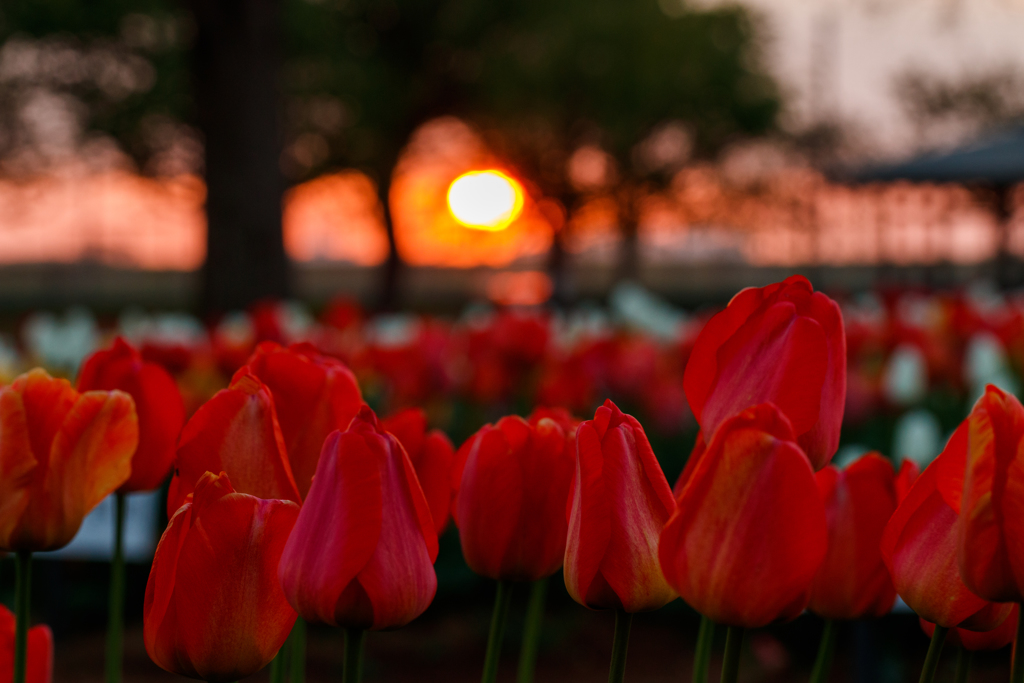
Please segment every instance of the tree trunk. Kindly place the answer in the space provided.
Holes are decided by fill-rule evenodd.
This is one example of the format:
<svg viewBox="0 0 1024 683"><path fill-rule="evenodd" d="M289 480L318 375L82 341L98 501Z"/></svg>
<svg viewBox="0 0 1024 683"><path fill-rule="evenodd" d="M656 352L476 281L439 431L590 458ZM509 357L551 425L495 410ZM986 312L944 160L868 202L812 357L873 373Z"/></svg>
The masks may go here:
<svg viewBox="0 0 1024 683"><path fill-rule="evenodd" d="M278 78L280 59L281 0L187 0L198 27L193 57L193 77L199 125L205 139L206 211L208 222L206 262L203 269L203 307L207 314L242 308L260 299L289 295L288 266L282 235L282 199L285 183L279 166L282 146L279 118Z"/></svg>
<svg viewBox="0 0 1024 683"><path fill-rule="evenodd" d="M387 259L383 265L379 293L379 298L376 304L378 310L384 312L394 312L400 303L400 292L399 287L404 264L397 247L392 214L390 204L391 176L394 168L393 163L392 168L382 173L378 181L378 196L381 203L383 220L388 240L389 248Z"/></svg>

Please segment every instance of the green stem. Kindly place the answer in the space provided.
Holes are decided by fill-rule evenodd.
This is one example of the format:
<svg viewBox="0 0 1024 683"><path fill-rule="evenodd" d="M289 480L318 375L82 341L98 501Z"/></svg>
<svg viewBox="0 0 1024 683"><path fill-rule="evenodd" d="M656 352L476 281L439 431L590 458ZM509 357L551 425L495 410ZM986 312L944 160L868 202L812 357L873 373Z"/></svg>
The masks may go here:
<svg viewBox="0 0 1024 683"><path fill-rule="evenodd" d="M548 578L533 581L527 607L526 620L518 667L517 678L517 683L533 683L536 662L543 620Z"/></svg>
<svg viewBox="0 0 1024 683"><path fill-rule="evenodd" d="M956 683L968 683L970 672L973 656L973 652L967 650L961 646L958 652L955 680Z"/></svg>
<svg viewBox="0 0 1024 683"><path fill-rule="evenodd" d="M702 615L695 650L695 654L692 681L692 683L706 683L708 676L708 670L713 644L715 625L711 619Z"/></svg>
<svg viewBox="0 0 1024 683"><path fill-rule="evenodd" d="M114 549L111 565L108 610L108 619L106 649L105 676L106 683L120 683L122 675L123 643L123 621L125 586L125 568L123 552L123 540L125 509L125 494L118 492L115 496Z"/></svg>
<svg viewBox="0 0 1024 683"><path fill-rule="evenodd" d="M505 580L498 580L496 598L491 621L482 679L482 683L494 683L497 677L498 667L501 647L511 599L511 584Z"/></svg>
<svg viewBox="0 0 1024 683"><path fill-rule="evenodd" d="M363 646L365 630L358 628L345 628L345 646L344 665L342 683L360 683L362 675Z"/></svg>
<svg viewBox="0 0 1024 683"><path fill-rule="evenodd" d="M948 628L936 625L927 653L920 679L920 683L932 683L936 672L944 641L948 632Z"/></svg>
<svg viewBox="0 0 1024 683"><path fill-rule="evenodd" d="M721 683L736 683L738 677L739 663L741 654L744 631L743 627L733 627L728 627L721 677Z"/></svg>
<svg viewBox="0 0 1024 683"><path fill-rule="evenodd" d="M630 631L633 614L620 609L616 611L614 636L611 662L608 679L609 683L622 683L624 677Z"/></svg>
<svg viewBox="0 0 1024 683"><path fill-rule="evenodd" d="M306 657L306 623L301 616L297 618L290 637L290 683L304 683L305 679Z"/></svg>
<svg viewBox="0 0 1024 683"><path fill-rule="evenodd" d="M13 683L25 683L28 625L30 614L31 574L31 551L16 551L15 614L16 618L14 664Z"/></svg>
<svg viewBox="0 0 1024 683"><path fill-rule="evenodd" d="M1011 683L1024 683L1024 604L1019 611L1018 626L1013 651L1012 658Z"/></svg>
<svg viewBox="0 0 1024 683"><path fill-rule="evenodd" d="M269 678L270 683L285 683L287 674L290 650L291 637L290 635L271 662Z"/></svg>
<svg viewBox="0 0 1024 683"><path fill-rule="evenodd" d="M815 663L812 672L810 680L811 683L825 683L828 679L836 647L838 632L838 625L834 620L826 620Z"/></svg>

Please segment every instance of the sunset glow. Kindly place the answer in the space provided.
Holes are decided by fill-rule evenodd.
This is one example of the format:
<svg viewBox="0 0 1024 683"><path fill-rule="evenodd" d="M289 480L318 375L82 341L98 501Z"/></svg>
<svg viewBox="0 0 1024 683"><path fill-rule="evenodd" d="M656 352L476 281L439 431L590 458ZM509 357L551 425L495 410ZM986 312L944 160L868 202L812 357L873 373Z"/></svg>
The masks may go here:
<svg viewBox="0 0 1024 683"><path fill-rule="evenodd" d="M522 189L518 183L500 171L492 170L468 172L455 179L450 185L447 196L448 208L454 218L461 224L470 228L491 231L500 231L508 227L521 213L524 202Z"/></svg>

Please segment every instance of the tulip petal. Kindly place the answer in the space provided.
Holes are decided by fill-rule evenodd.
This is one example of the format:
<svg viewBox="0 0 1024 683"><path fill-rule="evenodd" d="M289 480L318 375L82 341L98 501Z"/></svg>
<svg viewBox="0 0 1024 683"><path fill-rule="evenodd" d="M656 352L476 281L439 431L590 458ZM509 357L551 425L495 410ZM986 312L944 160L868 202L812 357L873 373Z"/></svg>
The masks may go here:
<svg viewBox="0 0 1024 683"><path fill-rule="evenodd" d="M174 596L180 646L189 656L198 677L208 681L234 681L256 672L268 663L284 643L297 616L289 606L277 579L277 568L284 545L298 514L298 506L289 501L261 500L241 493L229 493L193 515L192 526L180 550Z"/></svg>
<svg viewBox="0 0 1024 683"><path fill-rule="evenodd" d="M825 513L810 464L799 446L748 426L733 430L727 422L713 439L678 502L677 511L665 527L659 548L662 568L682 598L700 612L718 623L755 628L798 613L805 603L812 580L826 552L827 536Z"/></svg>
<svg viewBox="0 0 1024 683"><path fill-rule="evenodd" d="M354 375L341 361L322 355L310 344L298 344L284 348L272 342L261 343L248 362L248 369L270 388L294 478L303 499L307 495L322 447L328 435L335 430L345 430L362 405L362 397Z"/></svg>
<svg viewBox="0 0 1024 683"><path fill-rule="evenodd" d="M335 432L329 436L324 446L310 490L282 557L279 571L281 582L290 603L304 618L339 626L338 605L346 588L366 565L375 552L381 534L383 498L379 450L371 448L361 434Z"/></svg>
<svg viewBox="0 0 1024 683"><path fill-rule="evenodd" d="M742 290L736 294L725 309L714 316L705 324L692 351L684 372L684 390L691 409L698 422L703 425L703 409L714 384L719 369L717 351L746 321L748 317L756 311L770 292L765 288L750 287ZM778 289L782 284L775 284L773 289Z"/></svg>
<svg viewBox="0 0 1024 683"><path fill-rule="evenodd" d="M750 406L772 400L790 420L796 433L801 434L810 430L818 419L828 360L826 336L821 326L816 320L797 315L793 303L779 302L768 308L759 324L747 324L722 345L718 352L718 374L705 406L701 424L711 435L724 420Z"/></svg>
<svg viewBox="0 0 1024 683"><path fill-rule="evenodd" d="M176 473L168 498L168 515L172 514L184 501L198 479L207 471L227 473L237 491L265 499L281 499L299 502L301 498L292 473L270 390L253 375L239 371L229 388L219 392L198 410L185 426L179 441L176 463Z"/></svg>
<svg viewBox="0 0 1024 683"><path fill-rule="evenodd" d="M32 453L25 409L20 395L16 391L0 389L0 549L10 549L10 538L21 518L29 502L30 488L37 462Z"/></svg>
<svg viewBox="0 0 1024 683"><path fill-rule="evenodd" d="M459 532L466 562L474 572L492 578L499 578L503 567L504 551L508 548L517 529L523 503L524 481L522 467L509 456L518 450L513 448L505 431L498 427L484 427L468 457L464 467L458 507Z"/></svg>
<svg viewBox="0 0 1024 683"><path fill-rule="evenodd" d="M897 504L893 468L889 461L877 454L867 454L842 471L830 466L818 472L816 477L826 509L829 531L828 551L815 579L809 605L811 611L825 618L847 620L882 616L890 611L897 595L879 549L880 538Z"/></svg>
<svg viewBox="0 0 1024 683"><path fill-rule="evenodd" d="M432 564L437 554L437 540L427 506L408 458L392 435L391 440L390 455L381 459L382 497L382 513L379 536L374 553L358 576L358 581L373 608L373 622L370 629L378 629L403 626L423 612L433 600L437 584Z"/></svg>
<svg viewBox="0 0 1024 683"><path fill-rule="evenodd" d="M577 449L577 462L565 557L565 581L567 590L574 599L584 605L588 604L587 597L607 550L611 532L611 515L609 497L605 489L604 466L600 437L592 422L586 421L579 426L576 439Z"/></svg>
<svg viewBox="0 0 1024 683"><path fill-rule="evenodd" d="M92 391L81 395L54 436L45 473L41 466L35 473L38 489L34 492L20 524L12 539L12 545L37 550L55 549L66 545L76 534L84 517L101 501L125 482L130 475L131 458L137 447L138 427L133 400L121 391L108 392Z"/></svg>
<svg viewBox="0 0 1024 683"><path fill-rule="evenodd" d="M658 544L662 529L675 509L675 501L646 439L635 437L636 424L630 428L625 425L609 428L601 444L604 457L603 478L610 501L610 532L608 544L601 565L601 573L626 610L632 612L660 607L675 598L675 591L665 582L658 560ZM652 463L657 470L652 477Z"/></svg>
<svg viewBox="0 0 1024 683"><path fill-rule="evenodd" d="M146 589L144 605L144 640L147 653L156 664L167 671L179 671L183 665L193 669L187 661L180 661L177 656L178 650L177 636L178 620L176 608L173 600L179 554L188 530L191 526L192 506L188 504L179 508L170 520L157 545Z"/></svg>

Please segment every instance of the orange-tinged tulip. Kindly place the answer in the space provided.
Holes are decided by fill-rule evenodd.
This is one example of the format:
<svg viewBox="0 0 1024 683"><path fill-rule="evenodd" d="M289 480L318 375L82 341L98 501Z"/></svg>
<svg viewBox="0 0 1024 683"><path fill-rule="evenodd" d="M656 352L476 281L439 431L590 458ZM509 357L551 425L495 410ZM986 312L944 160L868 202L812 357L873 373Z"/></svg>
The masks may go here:
<svg viewBox="0 0 1024 683"><path fill-rule="evenodd" d="M659 550L662 568L668 581L688 604L717 623L740 627L756 627L797 616L807 605L811 584L827 550L827 527L825 511L809 460L796 441L790 422L773 404L763 404L748 409L724 422L709 442L678 498L678 508L662 533Z"/></svg>
<svg viewBox="0 0 1024 683"><path fill-rule="evenodd" d="M944 644L958 646L970 651L989 651L1002 649L1014 641L1018 625L1019 605L1015 604L1008 616L993 629L986 631L973 631L963 628L954 628L949 630ZM929 638L934 634L935 625L920 617L919 622L922 629Z"/></svg>
<svg viewBox="0 0 1024 683"><path fill-rule="evenodd" d="M178 437L185 422L185 408L179 389L170 374L158 364L144 360L139 352L118 336L111 348L94 353L83 364L77 380L78 391L99 390L121 390L130 395L134 401L138 418L139 437L138 446L132 458L130 478L119 488L121 492L145 491L159 488L169 474L175 455Z"/></svg>
<svg viewBox="0 0 1024 683"><path fill-rule="evenodd" d="M72 540L86 515L104 498L123 484L130 477L132 456L138 443L138 424L132 398L123 392L91 391L79 394L66 380L51 378L44 370L36 369L19 377L10 385L0 390L0 516L0 551L42 551L60 548Z"/></svg>
<svg viewBox="0 0 1024 683"><path fill-rule="evenodd" d="M713 317L699 334L685 369L684 388L688 402L707 439L730 417L753 405L771 401L789 420L800 444L816 471L825 466L837 450L846 394L846 340L841 312L835 302L820 292L815 292L803 276L792 276L784 281L761 288L745 288L733 298L726 309Z"/></svg>
<svg viewBox="0 0 1024 683"><path fill-rule="evenodd" d="M175 473L168 492L168 516L172 515L183 503L197 481L206 471L226 472L231 478L235 490L265 499L280 499L300 502L301 498L293 476L270 389L244 368L236 374L229 388L220 391L199 409L186 424L180 437L175 463Z"/></svg>
<svg viewBox="0 0 1024 683"><path fill-rule="evenodd" d="M462 473L455 506L455 520L459 530L463 554L469 567L478 574L499 580L532 581L549 576L561 568L566 546L566 504L575 467L574 455L566 449L566 438L562 427L551 418L542 418L532 424L517 416L508 416L491 425L486 425L472 437L473 444L461 466Z"/></svg>
<svg viewBox="0 0 1024 683"><path fill-rule="evenodd" d="M1024 436L1024 407L1015 397L990 384L967 418L966 468L957 548L960 575L967 587L981 598L1000 602L1024 602L1024 453L1021 449Z"/></svg>
<svg viewBox="0 0 1024 683"><path fill-rule="evenodd" d="M664 525L675 510L675 500L641 425L636 419L621 412L609 399L596 411L594 419L581 422L576 435L576 470L569 508L569 523L564 572L566 587L576 601L591 609L620 609L630 613L658 609L677 597L663 576L658 561L658 539Z"/></svg>
<svg viewBox="0 0 1024 683"><path fill-rule="evenodd" d="M340 361L321 354L310 344L294 344L286 348L272 342L264 342L259 345L247 363L248 369L271 390L293 475L301 496L306 497L326 437L336 429L345 430L363 404L361 393L355 378L347 366Z"/></svg>
<svg viewBox="0 0 1024 683"><path fill-rule="evenodd" d="M417 617L430 605L436 590L436 577L432 564L438 552L437 539L426 498L419 485L412 463L395 436L384 431L372 411L364 406L345 432L332 432L324 446L311 487L279 565L280 582L289 601L305 620L375 630L403 626Z"/></svg>
<svg viewBox="0 0 1024 683"><path fill-rule="evenodd" d="M979 631L992 629L1006 617L1013 605L987 601L971 592L961 579L957 566L957 531L966 462L968 425L965 421L952 435L945 449L918 477L888 523L883 533L881 544L882 555L898 594L910 608L926 620L948 628L961 627Z"/></svg>
<svg viewBox="0 0 1024 683"><path fill-rule="evenodd" d="M277 580L277 563L298 515L298 505L289 501L260 499L234 490L227 474L203 473L191 497L172 517L157 546L146 590L144 606L144 639L147 652L155 663L167 671L212 682L234 681L257 672L272 660L288 636L296 618Z"/></svg>
<svg viewBox="0 0 1024 683"><path fill-rule="evenodd" d="M815 578L808 607L813 612L827 619L853 620L868 617L881 617L890 611L896 599L896 592L878 547L885 527L898 504L896 475L890 462L876 453L868 453L843 470L829 465L817 473L816 478L825 507L829 534L827 554ZM901 472L901 476L912 478L914 471L912 465Z"/></svg>
<svg viewBox="0 0 1024 683"><path fill-rule="evenodd" d="M53 657L53 641L51 629L44 624L29 628L27 642L26 665L26 683L50 683L52 679ZM11 683L13 676L16 620L14 614L4 606L0 604L0 683Z"/></svg>
<svg viewBox="0 0 1024 683"><path fill-rule="evenodd" d="M439 430L427 430L427 420L425 412L418 408L409 408L380 421L386 432L394 434L406 451L413 465L429 506L438 536L444 531L448 523L453 496L451 473L455 457L454 448L447 436Z"/></svg>

